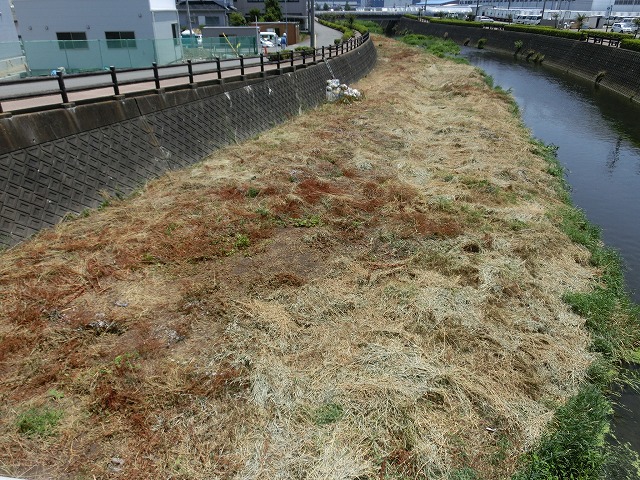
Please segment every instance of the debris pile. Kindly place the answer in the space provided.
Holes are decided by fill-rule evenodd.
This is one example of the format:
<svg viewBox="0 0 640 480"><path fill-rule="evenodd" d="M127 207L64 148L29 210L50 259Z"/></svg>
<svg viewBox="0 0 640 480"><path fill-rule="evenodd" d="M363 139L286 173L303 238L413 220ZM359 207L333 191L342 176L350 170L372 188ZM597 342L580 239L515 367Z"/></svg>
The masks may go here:
<svg viewBox="0 0 640 480"><path fill-rule="evenodd" d="M340 84L339 79L327 80L326 97L328 102L343 101L349 103L362 99L362 93L356 89L354 89L345 84Z"/></svg>

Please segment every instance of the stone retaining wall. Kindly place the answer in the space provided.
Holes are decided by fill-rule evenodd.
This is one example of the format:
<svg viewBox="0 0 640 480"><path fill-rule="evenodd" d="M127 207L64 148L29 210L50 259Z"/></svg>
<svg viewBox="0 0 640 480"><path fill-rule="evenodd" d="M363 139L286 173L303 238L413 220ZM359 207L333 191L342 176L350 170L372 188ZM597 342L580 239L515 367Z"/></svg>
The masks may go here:
<svg viewBox="0 0 640 480"><path fill-rule="evenodd" d="M513 55L515 51L515 40L523 41L522 54L517 57L526 62L523 54L531 49L545 56L542 64L594 82L600 72L606 72L600 82L600 87L609 89L635 102L640 103L640 53L619 48L562 38L503 30L421 22L401 17L395 25L395 32L410 31L414 33L442 37L446 34L457 43L462 44L469 39L469 46L475 46L480 38L486 39L485 49Z"/></svg>
<svg viewBox="0 0 640 480"><path fill-rule="evenodd" d="M284 68L280 71L216 81L206 85L139 96L15 116L0 119L0 245L13 245L42 229L56 224L68 213L80 213L85 209L97 207L103 200L101 191L113 195L126 195L152 178L172 169L183 168L206 157L220 147L248 138L324 102L326 81L333 76L324 61L313 65ZM372 41L367 41L358 48L328 61L332 72L344 83L352 83L366 75L376 64L376 51Z"/></svg>

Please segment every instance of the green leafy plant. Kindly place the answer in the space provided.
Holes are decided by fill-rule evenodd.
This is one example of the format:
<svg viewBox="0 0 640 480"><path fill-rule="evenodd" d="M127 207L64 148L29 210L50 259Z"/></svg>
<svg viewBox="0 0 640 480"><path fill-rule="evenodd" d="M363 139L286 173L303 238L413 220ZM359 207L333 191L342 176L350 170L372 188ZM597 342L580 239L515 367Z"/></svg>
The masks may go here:
<svg viewBox="0 0 640 480"><path fill-rule="evenodd" d="M478 49L483 49L487 41L488 40L484 38L480 38L477 42L477 45L476 45Z"/></svg>
<svg viewBox="0 0 640 480"><path fill-rule="evenodd" d="M51 389L47 391L46 396L55 400L59 400L63 398L64 398L64 393L56 389Z"/></svg>
<svg viewBox="0 0 640 480"><path fill-rule="evenodd" d="M123 354L122 354L115 357L113 362L116 368L120 369L133 370L137 368L134 362L141 356L136 352L128 352Z"/></svg>
<svg viewBox="0 0 640 480"><path fill-rule="evenodd" d="M307 217L296 219L294 219L293 224L296 227L304 227L308 228L317 226L321 223L319 215L312 215Z"/></svg>
<svg viewBox="0 0 640 480"><path fill-rule="evenodd" d="M444 40L438 37L415 34L408 34L401 38L402 42L411 45L419 46L425 48L428 52L441 58L448 56L454 56L460 53L460 47L451 40Z"/></svg>
<svg viewBox="0 0 640 480"><path fill-rule="evenodd" d="M28 410L22 413L18 416L17 425L20 432L28 436L35 436L44 437L53 435L58 424L63 415L62 411L45 407L36 407Z"/></svg>
<svg viewBox="0 0 640 480"><path fill-rule="evenodd" d="M344 413L343 407L341 405L334 403L327 403L318 408L314 411L312 416L315 424L319 426L326 425L339 421L343 417Z"/></svg>
<svg viewBox="0 0 640 480"><path fill-rule="evenodd" d="M237 234L235 238L234 245L234 247L240 250L247 249L250 245L250 238L245 234Z"/></svg>
<svg viewBox="0 0 640 480"><path fill-rule="evenodd" d="M515 55L523 48L523 44L524 45L522 40L517 40L514 42L514 46L515 50L514 55Z"/></svg>

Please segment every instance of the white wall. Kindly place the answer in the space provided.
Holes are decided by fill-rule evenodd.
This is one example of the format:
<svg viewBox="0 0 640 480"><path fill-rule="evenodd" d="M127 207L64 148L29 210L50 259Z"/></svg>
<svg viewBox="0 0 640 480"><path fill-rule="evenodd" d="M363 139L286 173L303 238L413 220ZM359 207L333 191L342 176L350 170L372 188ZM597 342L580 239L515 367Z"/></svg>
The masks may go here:
<svg viewBox="0 0 640 480"><path fill-rule="evenodd" d="M18 38L14 22L9 0L0 0L0 42L18 42Z"/></svg>
<svg viewBox="0 0 640 480"><path fill-rule="evenodd" d="M104 31L134 31L137 38L146 39L153 38L153 31L149 0L14 0L15 11L20 27L20 34L24 40L57 40L56 32L85 32L88 40L95 39L105 39Z"/></svg>
<svg viewBox="0 0 640 480"><path fill-rule="evenodd" d="M178 21L177 12L174 5L173 11L152 11L154 34L156 44L157 60L159 64L167 64L172 63L181 58L182 51L179 44L174 43L173 39L172 24L177 24L178 34L179 36L180 28Z"/></svg>
<svg viewBox="0 0 640 480"><path fill-rule="evenodd" d="M25 60L23 56L18 37L9 0L0 0L0 77L5 77L24 73L25 69Z"/></svg>
<svg viewBox="0 0 640 480"><path fill-rule="evenodd" d="M150 10L160 11L161 10L176 10L176 4L175 0L148 0L150 8Z"/></svg>
<svg viewBox="0 0 640 480"><path fill-rule="evenodd" d="M157 60L159 64L171 63L181 58L181 50L175 46L171 24L178 24L177 13L173 0L13 0L30 69L39 71L63 66L71 70L99 69L112 65L121 68L147 66ZM66 50L59 47L56 32L84 32L88 43L88 48ZM105 32L135 32L136 48L106 48Z"/></svg>

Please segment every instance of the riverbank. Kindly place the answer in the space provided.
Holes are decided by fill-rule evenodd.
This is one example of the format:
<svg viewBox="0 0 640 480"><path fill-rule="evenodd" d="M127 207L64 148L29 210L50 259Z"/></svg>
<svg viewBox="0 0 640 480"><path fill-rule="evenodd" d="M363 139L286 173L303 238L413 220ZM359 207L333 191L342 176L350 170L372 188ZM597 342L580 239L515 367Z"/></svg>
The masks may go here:
<svg viewBox="0 0 640 480"><path fill-rule="evenodd" d="M637 80L640 69L640 52L565 38L513 31L509 31L486 28L477 28L460 25L421 22L401 16L395 26L396 31L401 32L405 31L442 38L449 38L460 44L475 46L480 40L486 49L513 56L521 61L542 64L559 72L567 73L581 80L589 81L596 87L613 92L625 99L637 104L640 100L640 85Z"/></svg>
<svg viewBox="0 0 640 480"><path fill-rule="evenodd" d="M121 474L129 478L378 478L504 478L514 472L521 454L535 446L557 407L577 392L595 355L583 320L562 299L566 292L587 292L601 271L590 263L590 250L572 242L556 221L565 204L539 144L531 142L507 96L490 88L474 68L432 56L389 39L377 37L378 67L355 86L366 94L362 103L326 105L246 142L225 149L196 167L167 175L126 200L108 199L103 208L46 232L0 256L0 362L0 474L38 478L88 478Z"/></svg>

